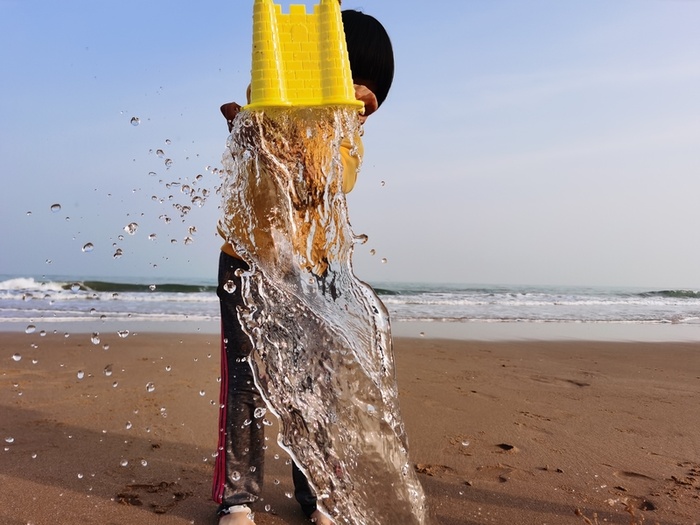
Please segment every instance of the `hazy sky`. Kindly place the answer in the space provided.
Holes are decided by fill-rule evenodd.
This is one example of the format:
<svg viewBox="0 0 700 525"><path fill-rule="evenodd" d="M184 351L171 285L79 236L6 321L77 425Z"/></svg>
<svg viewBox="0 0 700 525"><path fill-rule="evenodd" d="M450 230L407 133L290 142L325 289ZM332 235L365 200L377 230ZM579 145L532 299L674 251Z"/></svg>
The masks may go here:
<svg viewBox="0 0 700 525"><path fill-rule="evenodd" d="M365 127L365 165L349 201L353 230L369 235L369 242L355 250L356 273L370 282L387 281L700 287L700 1L685 0L486 0L427 2L388 0L344 1L343 8L359 8L382 20L393 40L397 66L395 82L387 101ZM219 200L216 194L184 216L173 206L191 201L172 183L189 184L213 192L227 135L219 104L242 99L249 80L252 0L207 1L111 0L0 0L0 150L2 239L0 273L25 276L68 275L76 277L215 278L220 241L215 234ZM132 236L123 229L132 222L139 226Z"/></svg>

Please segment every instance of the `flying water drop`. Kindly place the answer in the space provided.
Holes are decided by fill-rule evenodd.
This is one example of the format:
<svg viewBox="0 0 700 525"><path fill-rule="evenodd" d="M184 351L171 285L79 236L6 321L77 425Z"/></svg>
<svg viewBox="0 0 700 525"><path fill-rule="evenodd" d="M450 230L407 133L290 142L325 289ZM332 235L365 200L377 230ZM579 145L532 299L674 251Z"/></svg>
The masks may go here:
<svg viewBox="0 0 700 525"><path fill-rule="evenodd" d="M136 232L138 228L138 224L136 222L132 222L130 223L124 227L124 231L125 231L130 235L134 235Z"/></svg>

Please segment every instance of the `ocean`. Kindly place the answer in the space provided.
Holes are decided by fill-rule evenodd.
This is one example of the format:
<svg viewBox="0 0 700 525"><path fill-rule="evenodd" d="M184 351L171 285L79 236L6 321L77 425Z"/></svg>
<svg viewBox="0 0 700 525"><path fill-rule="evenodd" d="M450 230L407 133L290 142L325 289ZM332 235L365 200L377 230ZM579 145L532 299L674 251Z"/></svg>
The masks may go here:
<svg viewBox="0 0 700 525"><path fill-rule="evenodd" d="M464 336L481 333L484 325L490 325L490 331L512 332L514 327L541 325L578 325L579 332L603 327L658 326L684 327L682 339L700 340L700 291L589 287L473 285L405 283L370 283L389 310L395 334L412 334L402 325L428 328L448 325ZM46 331L79 327L84 331L99 331L101 326L117 327L144 326L154 329L215 332L220 325L215 282L173 280L156 282L134 279L96 280L75 280L63 277L22 277L0 276L0 330ZM422 336L425 329L414 333Z"/></svg>

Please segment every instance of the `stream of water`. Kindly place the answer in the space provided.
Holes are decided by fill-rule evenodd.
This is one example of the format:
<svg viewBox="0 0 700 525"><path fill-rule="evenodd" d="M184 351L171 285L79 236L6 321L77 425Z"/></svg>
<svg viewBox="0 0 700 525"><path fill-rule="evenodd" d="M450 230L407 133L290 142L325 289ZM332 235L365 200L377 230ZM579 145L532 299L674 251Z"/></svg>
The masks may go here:
<svg viewBox="0 0 700 525"><path fill-rule="evenodd" d="M342 183L341 142L359 137L359 122L353 110L337 108L292 108L265 112L243 111L235 120L224 161L222 192L224 215L220 225L237 253L248 263L250 270L241 274L244 305L238 316L255 349L251 361L258 385L269 407L279 418L282 429L278 439L310 479L323 509L339 524L426 525L428 521L424 494L408 456L408 445L399 409L389 317L386 309L371 287L354 276L352 265L353 244L363 241L351 231Z"/></svg>

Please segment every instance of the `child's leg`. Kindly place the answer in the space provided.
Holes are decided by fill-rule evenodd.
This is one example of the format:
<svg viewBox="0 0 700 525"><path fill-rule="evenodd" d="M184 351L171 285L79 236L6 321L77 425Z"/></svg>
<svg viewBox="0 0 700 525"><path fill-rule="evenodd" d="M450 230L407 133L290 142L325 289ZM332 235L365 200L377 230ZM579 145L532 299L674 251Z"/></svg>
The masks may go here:
<svg viewBox="0 0 700 525"><path fill-rule="evenodd" d="M297 466L296 463L292 462L292 473L295 490L295 497L302 509L305 515L309 518L317 509L317 499L312 490L305 476Z"/></svg>
<svg viewBox="0 0 700 525"><path fill-rule="evenodd" d="M264 456L264 427L254 415L255 409L265 406L254 383L252 371L247 360L252 349L250 340L242 330L237 315L237 307L242 305L240 278L235 275L236 269L248 269L245 263L222 252L220 258L218 295L220 299L222 323L222 353L219 440L213 485L213 499L220 504L219 512L232 506L250 504L258 499L262 488Z"/></svg>
<svg viewBox="0 0 700 525"><path fill-rule="evenodd" d="M308 480L294 462L292 464L292 472L295 489L295 497L299 503L304 513L311 521L317 525L332 525L332 521L320 512L317 508L317 499L309 485Z"/></svg>

